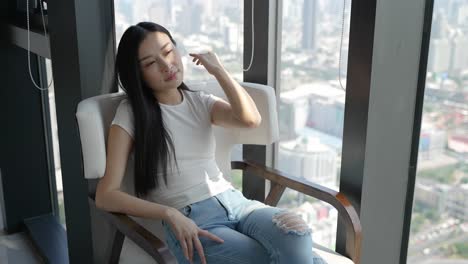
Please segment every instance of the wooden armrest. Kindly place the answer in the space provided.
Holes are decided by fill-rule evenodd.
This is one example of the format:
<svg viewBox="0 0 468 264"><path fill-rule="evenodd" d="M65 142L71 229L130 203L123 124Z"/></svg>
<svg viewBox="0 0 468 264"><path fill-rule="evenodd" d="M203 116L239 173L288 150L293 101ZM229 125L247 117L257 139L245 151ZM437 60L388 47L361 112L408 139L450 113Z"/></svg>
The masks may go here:
<svg viewBox="0 0 468 264"><path fill-rule="evenodd" d="M361 231L361 226L359 217L355 209L344 194L325 187L302 179L280 171L251 161L234 161L230 164L232 169L238 169L251 172L255 175L271 181L275 187L273 191L279 196L283 193L278 186L290 188L328 203L337 209L339 216L344 220L346 227L346 255L352 259L356 264L360 263ZM280 197L267 197L273 200L278 201Z"/></svg>
<svg viewBox="0 0 468 264"><path fill-rule="evenodd" d="M175 258L165 243L148 230L126 214L108 212L103 210L100 210L106 219L110 222L125 236L129 238L137 245L150 255L155 260L159 263L169 264L173 264L177 263ZM93 204L94 204L94 200L90 199Z"/></svg>

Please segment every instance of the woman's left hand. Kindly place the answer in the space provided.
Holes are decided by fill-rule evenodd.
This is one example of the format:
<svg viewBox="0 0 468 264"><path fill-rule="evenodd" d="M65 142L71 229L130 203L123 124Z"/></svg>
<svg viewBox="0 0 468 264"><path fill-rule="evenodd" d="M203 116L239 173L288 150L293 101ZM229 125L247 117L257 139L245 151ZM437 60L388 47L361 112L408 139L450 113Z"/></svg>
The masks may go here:
<svg viewBox="0 0 468 264"><path fill-rule="evenodd" d="M218 73L224 69L218 57L214 52L210 51L207 51L209 52L198 54L200 53L189 53L190 56L194 57L192 62L195 62L197 66L198 65L202 64L210 74L214 75Z"/></svg>

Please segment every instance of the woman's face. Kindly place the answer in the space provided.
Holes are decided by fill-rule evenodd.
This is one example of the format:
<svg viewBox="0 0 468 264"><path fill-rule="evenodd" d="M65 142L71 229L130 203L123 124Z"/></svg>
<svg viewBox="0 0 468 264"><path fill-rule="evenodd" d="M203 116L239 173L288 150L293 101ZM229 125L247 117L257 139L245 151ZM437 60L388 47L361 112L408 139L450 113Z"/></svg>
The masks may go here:
<svg viewBox="0 0 468 264"><path fill-rule="evenodd" d="M183 66L179 50L175 46L167 35L161 32L153 32L148 34L140 45L138 52L138 58L144 81L155 92L162 92L177 88L183 82Z"/></svg>

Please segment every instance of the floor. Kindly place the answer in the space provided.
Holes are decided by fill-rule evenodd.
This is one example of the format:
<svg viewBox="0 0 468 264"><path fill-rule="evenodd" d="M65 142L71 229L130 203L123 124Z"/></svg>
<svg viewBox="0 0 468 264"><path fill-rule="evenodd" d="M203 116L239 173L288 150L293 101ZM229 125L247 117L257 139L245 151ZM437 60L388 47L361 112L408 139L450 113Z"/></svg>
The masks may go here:
<svg viewBox="0 0 468 264"><path fill-rule="evenodd" d="M41 264L43 263L36 253L30 241L24 233L17 233L9 235L0 233L0 264ZM131 241L126 238L123 248L124 255L122 253L119 263L122 264L152 264L156 262L145 252Z"/></svg>
<svg viewBox="0 0 468 264"><path fill-rule="evenodd" d="M35 252L35 251L31 243L27 237L24 233L17 233L9 235L3 234L0 233L0 263L5 264L41 264L42 262Z"/></svg>
<svg viewBox="0 0 468 264"><path fill-rule="evenodd" d="M121 255L119 260L119 264L152 264L156 263L151 256L144 251L139 247L132 241L126 238L124 242Z"/></svg>

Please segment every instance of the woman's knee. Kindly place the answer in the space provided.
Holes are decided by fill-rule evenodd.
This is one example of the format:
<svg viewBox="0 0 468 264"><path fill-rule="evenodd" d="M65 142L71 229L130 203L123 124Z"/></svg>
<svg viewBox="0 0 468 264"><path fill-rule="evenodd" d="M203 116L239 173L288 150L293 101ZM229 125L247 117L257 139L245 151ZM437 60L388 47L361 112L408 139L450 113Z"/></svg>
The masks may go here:
<svg viewBox="0 0 468 264"><path fill-rule="evenodd" d="M240 225L241 229L245 229L249 230L256 229L260 229L264 232L271 233L271 234L275 233L284 234L295 234L299 236L305 236L310 235L312 231L308 224L304 221L300 215L289 210L282 209L280 208L272 207L270 208L265 208L257 209L245 218L240 220ZM275 230L271 230L271 228L275 229L280 232L275 232Z"/></svg>
<svg viewBox="0 0 468 264"><path fill-rule="evenodd" d="M275 213L272 218L272 222L283 232L287 234L295 234L300 236L307 235L311 235L311 229L308 225L302 218L300 215L291 211L287 210L282 210L282 211Z"/></svg>

